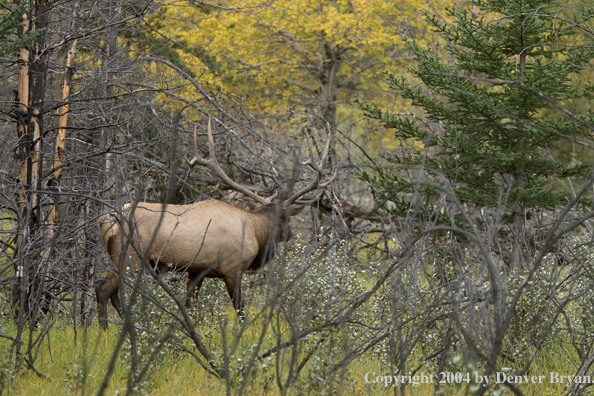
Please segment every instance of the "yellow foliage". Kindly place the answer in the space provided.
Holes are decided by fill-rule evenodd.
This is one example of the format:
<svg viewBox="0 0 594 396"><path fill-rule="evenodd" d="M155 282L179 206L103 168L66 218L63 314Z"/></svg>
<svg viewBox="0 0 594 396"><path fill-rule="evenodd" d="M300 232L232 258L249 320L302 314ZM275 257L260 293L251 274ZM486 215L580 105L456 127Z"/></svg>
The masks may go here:
<svg viewBox="0 0 594 396"><path fill-rule="evenodd" d="M342 121L339 109L354 106L349 103L356 98L376 103L380 107L399 112L411 110L409 105L395 98L384 82L383 69L398 70L405 74L412 61L402 45L401 34L411 36L424 45L436 39L428 29L420 10L442 10L447 3L443 0L406 0L396 3L379 0L339 0L314 2L309 0L277 0L271 3L258 0L229 0L220 8L193 5L185 2L174 3L161 11L159 32L181 46L178 50L181 61L198 76L200 83L211 91L226 92L245 99L242 108L253 113L265 114L292 108L293 114L310 112L322 103L333 102L337 105L337 124ZM391 133L383 131L370 138L385 148L394 147L398 144ZM175 94L190 100L196 99L197 92L191 85L175 87ZM197 52L215 59L215 68L203 59L199 62ZM333 74L327 71L333 58L337 69ZM171 74L168 89L176 85L175 77ZM324 87L324 80L329 74L334 79ZM327 92L332 85L335 97ZM443 43L435 42L434 48L439 48ZM159 70L163 74L170 75L167 71ZM363 133L355 131L353 137Z"/></svg>
<svg viewBox="0 0 594 396"><path fill-rule="evenodd" d="M446 3L407 0L396 4L382 0L342 0L313 2L309 0L281 0L263 3L259 0L230 0L225 6L234 10L212 8L206 13L203 8L187 6L171 6L166 9L163 32L169 36L206 50L225 65L216 76L208 76L208 81L222 86L224 90L253 98L246 103L253 109L269 111L301 103L305 89L291 81L296 81L317 89L320 85L317 64L327 58L326 47L339 48L344 51L337 75L339 85L348 79L352 84L340 91L339 101L349 101L357 96L365 96L364 91L373 90L373 98L381 97L377 83L383 79L381 72L386 68L404 70L408 60L401 44L400 34L413 35L419 41L426 41L425 23L419 13L419 9L441 9Z"/></svg>

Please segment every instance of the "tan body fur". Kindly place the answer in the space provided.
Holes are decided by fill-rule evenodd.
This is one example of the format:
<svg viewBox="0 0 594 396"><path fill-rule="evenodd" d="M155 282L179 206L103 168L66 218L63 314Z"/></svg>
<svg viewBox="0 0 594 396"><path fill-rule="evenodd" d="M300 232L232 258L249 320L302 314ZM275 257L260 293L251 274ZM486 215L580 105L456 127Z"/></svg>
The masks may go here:
<svg viewBox="0 0 594 396"><path fill-rule="evenodd" d="M264 205L252 211L243 210L215 200L208 200L189 205L167 205L164 213L162 204L140 202L134 212L132 220L133 243L127 247L128 224L121 224L126 231L123 236L115 212L106 214L99 218L99 226L103 241L118 272L123 267L125 271L134 271L141 262L139 253L158 270L171 269L187 272L189 276L186 306L190 306L190 296L198 292L205 276L222 278L238 313L242 316L241 279L243 272L259 268L272 257L277 243L290 237L290 230L285 226L286 209L278 210L275 204ZM98 312L101 326L107 328L107 300L109 297L119 313L122 307L118 296L120 282L118 274L110 273L105 281L96 288ZM122 211L127 220L131 215L131 204L126 204ZM122 249L126 252L124 262L120 264Z"/></svg>

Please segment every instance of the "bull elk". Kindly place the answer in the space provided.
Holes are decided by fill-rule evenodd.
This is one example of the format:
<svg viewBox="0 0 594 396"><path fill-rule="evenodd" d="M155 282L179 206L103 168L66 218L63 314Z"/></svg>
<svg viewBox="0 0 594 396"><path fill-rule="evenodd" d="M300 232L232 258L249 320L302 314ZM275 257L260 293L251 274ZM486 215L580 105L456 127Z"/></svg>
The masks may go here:
<svg viewBox="0 0 594 396"><path fill-rule="evenodd" d="M331 135L329 125L327 129L328 138L318 164L314 161L311 141L306 131L309 153L309 159L299 165L311 167L317 174L313 180L282 203L273 203L271 198L266 199L233 181L228 177L218 162L209 119L208 127L209 159L202 158L197 152L196 129L194 133L194 157L188 161L189 167L197 164L211 168L225 184L251 198L261 205L250 211L238 208L217 200L207 200L188 205L165 205L154 203L141 202L135 207L129 204L124 205L120 219L114 211L103 215L98 220L102 239L112 261L118 272L132 273L144 260L157 270L170 269L187 272L188 278L186 296L186 307L191 306L190 298L198 293L205 277L221 278L225 283L226 289L239 316L243 318L243 302L241 292L241 278L245 272L259 269L272 258L277 244L292 237L288 222L289 216L298 214L304 206L291 204L308 192L331 183L337 172L325 183L320 182L329 151ZM97 307L100 326L107 329L107 304L109 298L121 317L121 303L119 298L120 276L115 273L109 273L106 279L96 287Z"/></svg>

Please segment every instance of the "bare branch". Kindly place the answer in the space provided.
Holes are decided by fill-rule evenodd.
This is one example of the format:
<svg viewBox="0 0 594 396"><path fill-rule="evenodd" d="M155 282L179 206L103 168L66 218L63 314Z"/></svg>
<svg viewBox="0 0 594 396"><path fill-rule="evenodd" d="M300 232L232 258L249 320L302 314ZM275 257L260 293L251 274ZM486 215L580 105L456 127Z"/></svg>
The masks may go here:
<svg viewBox="0 0 594 396"><path fill-rule="evenodd" d="M271 201L259 196L248 189L235 182L229 178L220 165L216 157L214 141L211 129L211 120L209 116L207 135L208 133L209 151L209 158L207 159L202 158L198 153L197 146L197 137L196 126L194 130L194 157L190 160L186 160L189 166L193 166L197 164L207 167L214 171L223 182L236 190L248 196L258 202L264 205L272 203Z"/></svg>

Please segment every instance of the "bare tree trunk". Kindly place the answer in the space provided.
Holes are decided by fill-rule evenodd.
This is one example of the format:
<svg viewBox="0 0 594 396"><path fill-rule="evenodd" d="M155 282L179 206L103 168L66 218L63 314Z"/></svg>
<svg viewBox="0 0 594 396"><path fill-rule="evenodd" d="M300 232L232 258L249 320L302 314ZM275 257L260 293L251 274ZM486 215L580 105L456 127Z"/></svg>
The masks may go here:
<svg viewBox="0 0 594 396"><path fill-rule="evenodd" d="M121 13L121 2L109 2L106 19L107 24L110 25L105 32L104 43L102 49L101 69L100 71L102 80L99 87L99 96L103 101L112 96L112 89L109 83L110 79L110 73L113 68L113 63L117 50L117 32L118 26L112 23ZM105 173L108 183L113 179L114 175L113 155L108 152L105 156ZM113 138L110 134L111 128L105 127L101 129L100 144L102 148L106 148ZM101 110L103 121L103 125L109 125L111 120L111 115L105 106L101 105Z"/></svg>
<svg viewBox="0 0 594 396"><path fill-rule="evenodd" d="M512 267L520 264L522 260L522 246L525 235L524 212L524 208L521 201L517 201L513 207L513 233L512 231L513 239L512 244L513 244L511 261ZM524 158L520 158L516 163L517 171L515 178L514 188L522 189L525 185L525 163ZM525 145L524 138L520 138L517 144L519 149Z"/></svg>
<svg viewBox="0 0 594 396"><path fill-rule="evenodd" d="M522 245L525 238L524 207L520 199L513 204L513 227L512 238L513 236L512 246L511 265L516 266L520 264L522 260ZM525 185L525 159L522 155L516 162L514 188L523 189ZM520 55L520 74L523 78L526 62L526 54L525 52ZM520 137L517 141L516 146L518 149L522 149L525 145L525 137ZM522 121L519 125L520 132L524 126Z"/></svg>
<svg viewBox="0 0 594 396"><path fill-rule="evenodd" d="M33 247L33 236L37 234L43 221L40 203L40 195L42 176L43 148L43 111L47 65L45 46L46 36L45 29L47 25L49 8L47 1L35 1L30 13L26 13L18 34L22 37L32 29L31 21L35 20L35 30L42 31L33 42L33 52L24 47L19 50L20 69L19 73L18 106L21 117L17 124L17 133L20 141L18 156L20 163L19 209L20 213L17 236L17 248L15 252L15 272L17 281L13 300L19 320L19 330L22 330L25 312L31 320L35 315L36 307L31 307L31 303L36 306L39 301L30 296L40 296L35 286L40 282L33 282L33 278L42 268L35 268L35 259L25 262L24 258Z"/></svg>
<svg viewBox="0 0 594 396"><path fill-rule="evenodd" d="M50 177L55 180L57 188L59 182L63 164L63 159L66 148L65 144L66 140L66 134L68 122L69 99L74 69L74 55L76 51L76 46L77 42L75 39L72 43L68 51L66 66L66 73L64 79L62 94L62 99L64 103L58 111L59 115L58 131L54 153L53 168L53 175ZM56 222L57 207L58 202L54 200L48 218L48 223L51 232Z"/></svg>
<svg viewBox="0 0 594 396"><path fill-rule="evenodd" d="M24 327L24 315L27 290L27 277L25 273L25 247L29 237L29 220L28 187L31 143L29 137L29 120L28 116L29 102L29 78L30 52L28 48L22 47L19 51L19 61L20 65L18 83L18 93L17 104L20 115L17 125L17 134L19 141L17 157L20 162L20 184L18 190L18 197L19 216L15 254L15 275L16 281L13 291L13 305L18 322L16 339L19 341ZM21 38L31 30L31 22L28 14L24 14L22 25L18 33ZM22 343L15 341L16 355L19 356Z"/></svg>
<svg viewBox="0 0 594 396"><path fill-rule="evenodd" d="M326 55L326 60L322 62L319 76L321 84L320 103L324 123L329 123L333 130L336 126L336 113L339 88L337 78L337 74L342 62L342 53L344 52L340 46L334 46L330 43L324 41L324 47Z"/></svg>

